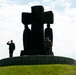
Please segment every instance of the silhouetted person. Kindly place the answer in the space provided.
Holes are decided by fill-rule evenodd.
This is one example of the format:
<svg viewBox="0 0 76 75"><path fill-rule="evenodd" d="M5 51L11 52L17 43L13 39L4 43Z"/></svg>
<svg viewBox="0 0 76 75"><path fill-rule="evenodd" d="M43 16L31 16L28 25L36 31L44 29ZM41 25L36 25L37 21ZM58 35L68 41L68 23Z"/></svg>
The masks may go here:
<svg viewBox="0 0 76 75"><path fill-rule="evenodd" d="M45 37L44 43L45 47L46 55L50 55L52 51L52 44L51 39L50 41L48 36L46 39Z"/></svg>
<svg viewBox="0 0 76 75"><path fill-rule="evenodd" d="M13 40L11 40L7 42L7 45L9 45L9 56L12 57L13 57L13 52L15 49L15 43L14 45Z"/></svg>

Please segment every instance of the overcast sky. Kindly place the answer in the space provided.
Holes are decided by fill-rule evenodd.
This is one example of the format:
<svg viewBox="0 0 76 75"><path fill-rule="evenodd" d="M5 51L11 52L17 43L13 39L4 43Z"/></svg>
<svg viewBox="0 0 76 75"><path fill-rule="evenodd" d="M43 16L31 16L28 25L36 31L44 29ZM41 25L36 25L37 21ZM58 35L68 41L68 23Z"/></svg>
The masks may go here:
<svg viewBox="0 0 76 75"><path fill-rule="evenodd" d="M51 26L53 30L54 40L53 47L53 51L56 57L57 56L61 56L68 57L76 59L76 3L75 5L76 1L76 0L0 0L0 59L7 58L9 57L9 54L8 45L6 45L7 42L12 39L12 41L13 39L16 45L16 50L14 52L14 57L16 56L20 56L20 51L23 50L23 45L22 38L24 27L24 26L21 22L21 13L24 12L31 12L31 6L37 5L41 5L43 6L45 11L49 11L52 10L54 14L54 24L51 24Z"/></svg>

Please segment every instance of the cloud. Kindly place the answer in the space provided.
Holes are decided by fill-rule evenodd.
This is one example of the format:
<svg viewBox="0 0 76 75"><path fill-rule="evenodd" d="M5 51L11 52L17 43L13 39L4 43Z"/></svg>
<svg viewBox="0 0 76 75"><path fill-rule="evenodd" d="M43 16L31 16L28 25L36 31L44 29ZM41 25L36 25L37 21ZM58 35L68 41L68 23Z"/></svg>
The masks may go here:
<svg viewBox="0 0 76 75"><path fill-rule="evenodd" d="M64 8L69 8L71 6L71 3L69 2L69 0L43 0L43 4L47 7L47 9L49 8L50 9L51 8L51 9L59 10L59 11L64 10ZM59 9L60 9L60 10Z"/></svg>
<svg viewBox="0 0 76 75"><path fill-rule="evenodd" d="M0 5L1 7L6 6L10 5L9 4L9 0L0 0Z"/></svg>
<svg viewBox="0 0 76 75"><path fill-rule="evenodd" d="M66 11L64 7L64 12L54 11L54 13L55 19L54 17L55 21L55 22L53 26L54 34L54 45L53 49L55 50L56 55L60 55L74 58L76 59L76 55L75 57L76 51L76 46L75 45L76 41L75 37L76 39L76 18L75 20L76 15L75 14L76 8L68 8Z"/></svg>

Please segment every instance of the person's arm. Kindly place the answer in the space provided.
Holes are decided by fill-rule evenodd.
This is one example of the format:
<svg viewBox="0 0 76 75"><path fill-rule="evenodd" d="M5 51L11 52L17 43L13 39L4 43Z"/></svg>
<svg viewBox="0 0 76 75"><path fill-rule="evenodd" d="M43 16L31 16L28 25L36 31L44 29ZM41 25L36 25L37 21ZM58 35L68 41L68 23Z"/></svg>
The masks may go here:
<svg viewBox="0 0 76 75"><path fill-rule="evenodd" d="M7 45L10 45L9 41L10 42L9 40L7 43Z"/></svg>

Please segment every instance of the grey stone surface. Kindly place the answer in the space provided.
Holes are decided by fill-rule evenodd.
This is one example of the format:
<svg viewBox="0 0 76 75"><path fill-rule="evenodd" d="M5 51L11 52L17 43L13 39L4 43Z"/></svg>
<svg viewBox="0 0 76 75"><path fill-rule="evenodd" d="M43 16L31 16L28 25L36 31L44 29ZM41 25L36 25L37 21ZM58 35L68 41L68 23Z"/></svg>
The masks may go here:
<svg viewBox="0 0 76 75"><path fill-rule="evenodd" d="M17 65L29 65L42 64L65 64L76 65L76 60L70 58L57 56L45 55L24 55L26 56L16 57L8 58L0 60L0 66L4 66Z"/></svg>

